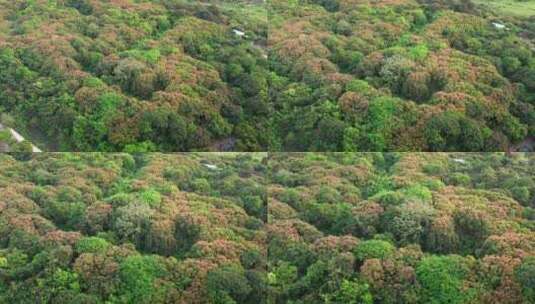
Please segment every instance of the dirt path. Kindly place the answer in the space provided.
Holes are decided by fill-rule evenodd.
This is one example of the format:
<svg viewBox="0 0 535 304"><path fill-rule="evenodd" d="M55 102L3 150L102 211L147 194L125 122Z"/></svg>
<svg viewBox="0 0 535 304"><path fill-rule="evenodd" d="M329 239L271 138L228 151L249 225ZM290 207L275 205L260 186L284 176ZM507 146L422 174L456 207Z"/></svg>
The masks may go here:
<svg viewBox="0 0 535 304"><path fill-rule="evenodd" d="M6 127L1 124L0 125L0 130L4 129L8 129L15 140L15 141L19 143L25 140L23 136L18 133L18 132L11 128ZM32 144L32 152L43 152L39 148ZM8 148L8 145L4 143L3 146L7 148Z"/></svg>

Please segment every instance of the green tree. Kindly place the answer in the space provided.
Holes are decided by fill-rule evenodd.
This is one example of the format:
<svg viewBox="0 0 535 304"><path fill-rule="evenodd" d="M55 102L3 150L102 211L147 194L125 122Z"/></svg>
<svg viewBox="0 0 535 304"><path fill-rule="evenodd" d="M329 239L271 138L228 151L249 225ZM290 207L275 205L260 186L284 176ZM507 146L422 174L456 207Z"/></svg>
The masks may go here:
<svg viewBox="0 0 535 304"><path fill-rule="evenodd" d="M157 278L164 275L165 269L160 263L155 256L150 256L134 255L126 258L120 265L119 273L121 280L121 287L118 291L118 298L121 302L128 303L154 303L157 295L160 291L156 289L154 283Z"/></svg>
<svg viewBox="0 0 535 304"><path fill-rule="evenodd" d="M423 286L421 302L433 304L457 304L466 303L473 298L473 290L464 290L464 282L470 274L470 263L463 257L455 255L450 255L446 256L431 256L423 258L417 266L416 271L418 282Z"/></svg>
<svg viewBox="0 0 535 304"><path fill-rule="evenodd" d="M85 237L78 241L76 245L76 251L81 254L84 253L99 253L105 251L110 245L106 240L98 237Z"/></svg>
<svg viewBox="0 0 535 304"><path fill-rule="evenodd" d="M209 272L207 276L206 289L211 303L216 304L227 304L248 303L247 299L252 290L246 277L244 271L240 266L233 265L219 267Z"/></svg>
<svg viewBox="0 0 535 304"><path fill-rule="evenodd" d="M515 269L515 278L521 285L524 298L528 303L535 301L535 257L526 257L519 266Z"/></svg>
<svg viewBox="0 0 535 304"><path fill-rule="evenodd" d="M368 284L354 280L343 280L338 290L330 294L323 294L324 304L373 304L373 299L372 294L370 293Z"/></svg>
<svg viewBox="0 0 535 304"><path fill-rule="evenodd" d="M489 224L484 213L468 208L464 208L466 209L455 211L454 218L455 230L458 236L460 243L460 252L467 254L473 254L478 252L486 238L490 235L490 231Z"/></svg>
<svg viewBox="0 0 535 304"><path fill-rule="evenodd" d="M177 249L179 255L185 255L198 240L200 238L201 228L199 224L195 222L193 218L183 216L179 216L175 222L175 238L177 242Z"/></svg>
<svg viewBox="0 0 535 304"><path fill-rule="evenodd" d="M392 255L395 251L395 247L390 243L386 241L380 240L369 240L367 241L363 241L359 243L353 252L355 256L359 261L363 261L367 259L372 259L374 258L379 259L383 259L387 258Z"/></svg>

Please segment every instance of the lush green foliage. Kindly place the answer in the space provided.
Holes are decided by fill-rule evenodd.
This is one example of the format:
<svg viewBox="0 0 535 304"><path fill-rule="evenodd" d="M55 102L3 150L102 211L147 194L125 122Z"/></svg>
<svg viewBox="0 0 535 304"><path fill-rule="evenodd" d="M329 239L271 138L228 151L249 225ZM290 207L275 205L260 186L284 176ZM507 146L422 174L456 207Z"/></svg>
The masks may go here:
<svg viewBox="0 0 535 304"><path fill-rule="evenodd" d="M271 71L270 84L273 105L277 115L272 118L276 140L274 150L312 151L503 151L508 148L519 149L516 144L535 136L535 58L532 45L535 40L534 16L530 19L517 14L513 16L498 8L498 3L507 2L507 7L535 7L534 1L476 1L497 4L488 6L474 4L471 0L383 0L374 1L353 0L273 0L271 7L270 54L269 59ZM524 15L529 15L530 10L523 10Z"/></svg>
<svg viewBox="0 0 535 304"><path fill-rule="evenodd" d="M273 153L269 157L268 244L268 281L272 303L413 303L417 304L488 303L530 303L534 301L535 239L534 211L535 203L535 154L411 153Z"/></svg>
<svg viewBox="0 0 535 304"><path fill-rule="evenodd" d="M0 113L6 114L13 127L44 150L81 151L199 151L243 150L300 151L496 151L533 149L535 129L535 59L532 45L535 41L535 17L529 15L534 6L533 1L499 0L492 1L460 0L251 0L45 0L25 1L0 0Z"/></svg>
<svg viewBox="0 0 535 304"><path fill-rule="evenodd" d="M266 117L270 110L267 98L267 83L268 67L263 48L267 38L267 15L263 4L253 1L224 1L202 2L190 0L113 1L93 0L46 0L24 1L0 0L0 113L8 113L13 119L14 127L40 146L50 150L73 151L127 151L252 150L265 150L271 140ZM243 37L234 34L237 29L247 34Z"/></svg>
<svg viewBox="0 0 535 304"><path fill-rule="evenodd" d="M535 238L535 154L413 153L304 153L236 154L232 153L144 154L76 153L44 154L13 153L0 156L0 303L15 303L244 303L320 303L324 304L361 303L530 303L534 300Z"/></svg>
<svg viewBox="0 0 535 304"><path fill-rule="evenodd" d="M259 304L265 301L267 285L264 231L267 194L264 179L266 169L263 154L138 154L82 153L36 154L0 154L0 289L0 303L241 303ZM198 180L204 180L200 190Z"/></svg>

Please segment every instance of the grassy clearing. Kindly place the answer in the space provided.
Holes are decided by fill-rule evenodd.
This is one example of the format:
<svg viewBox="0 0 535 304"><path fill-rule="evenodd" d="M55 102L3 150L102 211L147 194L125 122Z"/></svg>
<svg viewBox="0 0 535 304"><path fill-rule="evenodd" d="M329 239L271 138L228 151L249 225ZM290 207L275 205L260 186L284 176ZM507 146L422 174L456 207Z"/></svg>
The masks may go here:
<svg viewBox="0 0 535 304"><path fill-rule="evenodd" d="M508 15L518 17L526 17L535 16L535 0L526 0L522 1L516 0L474 0L474 2L480 5L488 7L500 15Z"/></svg>

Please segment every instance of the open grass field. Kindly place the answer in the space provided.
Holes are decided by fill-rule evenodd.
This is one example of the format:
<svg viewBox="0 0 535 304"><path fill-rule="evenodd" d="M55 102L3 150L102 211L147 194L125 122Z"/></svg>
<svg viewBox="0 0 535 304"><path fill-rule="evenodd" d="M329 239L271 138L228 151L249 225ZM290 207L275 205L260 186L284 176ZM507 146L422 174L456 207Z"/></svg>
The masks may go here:
<svg viewBox="0 0 535 304"><path fill-rule="evenodd" d="M487 6L494 10L498 14L502 14L514 16L525 17L535 16L535 0L525 0L521 1L517 0L475 0L474 2L481 5Z"/></svg>

